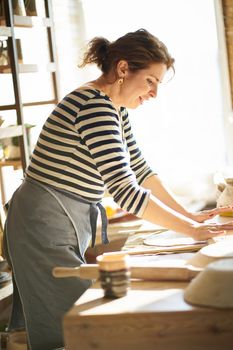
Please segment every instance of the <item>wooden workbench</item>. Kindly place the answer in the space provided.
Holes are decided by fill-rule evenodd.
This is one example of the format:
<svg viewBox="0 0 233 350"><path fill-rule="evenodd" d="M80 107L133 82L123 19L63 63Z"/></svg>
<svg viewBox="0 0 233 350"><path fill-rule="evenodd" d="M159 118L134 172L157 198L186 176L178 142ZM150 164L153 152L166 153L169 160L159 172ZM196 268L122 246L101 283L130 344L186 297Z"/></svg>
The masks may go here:
<svg viewBox="0 0 233 350"><path fill-rule="evenodd" d="M112 350L180 350L229 350L233 348L233 309L227 310L195 307L186 303L183 298L183 292L187 284L170 282L144 282L131 282L131 289L126 297L111 300L103 297L103 291L99 287L97 283L83 295L80 299L66 315L64 319L64 326L65 346L66 350L89 350L93 349Z"/></svg>
<svg viewBox="0 0 233 350"><path fill-rule="evenodd" d="M127 296L117 299L107 299L103 297L103 291L97 282L89 289L82 296L65 316L63 325L66 350L91 350L95 349L104 350L209 350L233 350L233 309L218 309L192 306L184 301L183 295L188 283L176 282L133 281ZM135 234L126 238L123 249L141 248L144 235ZM166 259L167 256L151 256L149 250L147 255L135 257L141 261L147 259ZM177 256L177 254L169 254L168 258Z"/></svg>

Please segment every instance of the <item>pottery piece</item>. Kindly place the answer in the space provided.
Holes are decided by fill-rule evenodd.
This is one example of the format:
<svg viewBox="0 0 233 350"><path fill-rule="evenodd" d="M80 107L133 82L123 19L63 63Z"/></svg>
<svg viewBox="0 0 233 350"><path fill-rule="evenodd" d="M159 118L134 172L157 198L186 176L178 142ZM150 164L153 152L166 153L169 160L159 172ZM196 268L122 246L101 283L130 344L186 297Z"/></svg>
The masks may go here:
<svg viewBox="0 0 233 350"><path fill-rule="evenodd" d="M184 299L189 303L194 305L211 307L222 308L233 308L233 300L232 296L233 286L233 259L221 259L212 263L211 263L190 282L184 293Z"/></svg>

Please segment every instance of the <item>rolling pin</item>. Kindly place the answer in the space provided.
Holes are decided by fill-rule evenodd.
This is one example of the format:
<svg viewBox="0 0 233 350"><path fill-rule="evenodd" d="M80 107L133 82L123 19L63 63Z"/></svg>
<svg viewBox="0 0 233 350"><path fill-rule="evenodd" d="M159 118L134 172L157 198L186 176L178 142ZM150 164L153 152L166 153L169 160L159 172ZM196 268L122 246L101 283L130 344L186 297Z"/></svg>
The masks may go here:
<svg viewBox="0 0 233 350"><path fill-rule="evenodd" d="M208 245L204 247L188 261L181 264L174 260L168 263L162 262L156 262L152 265L138 265L134 264L130 265L131 277L135 279L165 281L189 281L205 268L208 264L216 260L232 258L233 256L233 238L231 235L230 237L218 242ZM53 277L78 277L86 279L98 279L99 275L98 264L83 264L78 267L73 268L57 267L53 269ZM113 256L117 254L124 254L124 252L118 252L106 253L103 255Z"/></svg>
<svg viewBox="0 0 233 350"><path fill-rule="evenodd" d="M203 268L197 268L190 265L174 266L146 266L148 265L139 266L135 265L130 267L131 275L131 279L153 280L158 281L189 281L197 275ZM60 278L69 277L77 277L85 279L98 279L99 275L98 264L83 264L78 267L71 268L65 267L55 267L52 272L54 277Z"/></svg>

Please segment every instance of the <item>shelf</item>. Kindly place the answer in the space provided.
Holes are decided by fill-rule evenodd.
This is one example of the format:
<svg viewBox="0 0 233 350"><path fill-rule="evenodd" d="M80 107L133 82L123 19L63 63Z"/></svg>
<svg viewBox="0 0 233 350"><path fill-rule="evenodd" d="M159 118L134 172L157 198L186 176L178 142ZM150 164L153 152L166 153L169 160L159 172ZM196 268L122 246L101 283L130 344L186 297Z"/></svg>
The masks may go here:
<svg viewBox="0 0 233 350"><path fill-rule="evenodd" d="M11 32L11 28L4 26L0 26L0 36L12 37L10 36L12 36Z"/></svg>
<svg viewBox="0 0 233 350"><path fill-rule="evenodd" d="M41 0L39 1L44 8L42 16L33 16L37 12L30 13L32 16L28 15L24 16L16 15L13 8L14 0L0 0L4 5L4 14L0 18L0 37L9 37L8 54L9 59L4 66L0 66L0 74L7 74L12 80L12 84L14 95L14 100L8 104L0 105L0 112L13 110L17 120L13 128L0 130L0 140L9 137L20 137L20 152L14 155L15 159L4 159L0 160L0 174L2 167L8 166L12 166L16 169L22 169L24 171L28 165L30 157L27 140L27 134L24 130L25 123L24 118L24 107L30 107L58 103L57 72L57 68L55 46L54 22L52 16L52 0ZM53 97L49 100L27 102L23 103L20 83L27 84L20 73L33 73L27 77L34 86L43 78L46 84L49 77L53 87ZM40 57L33 62L23 62L18 59L16 38L25 32L31 34L30 40L32 45L27 50L37 49L38 41L32 38L35 30L41 35L41 40L46 44L47 48L45 53L41 53L44 59L41 64ZM0 182L1 201L4 205L4 187ZM22 36L22 41L28 39ZM4 80L3 76L0 76L1 80ZM29 88L25 85L25 89Z"/></svg>
<svg viewBox="0 0 233 350"><path fill-rule="evenodd" d="M57 104L57 100L55 99L50 99L52 100L48 100L38 101L28 102L22 103L23 107L28 107L42 105L52 104L56 105ZM16 104L12 104L10 105L6 105L0 106L0 111L12 110L16 109Z"/></svg>
<svg viewBox="0 0 233 350"><path fill-rule="evenodd" d="M38 65L36 64L23 64L19 63L19 73L34 73L39 71L43 72L43 71L47 72L51 72L51 73L56 71L56 64L53 62L46 64L46 67L38 67ZM11 73L11 69L9 65L2 65L4 66L0 66L0 74L4 74Z"/></svg>
<svg viewBox="0 0 233 350"><path fill-rule="evenodd" d="M22 125L18 125L17 126L1 127L0 128L0 140L6 138L14 137L23 135Z"/></svg>
<svg viewBox="0 0 233 350"><path fill-rule="evenodd" d="M14 25L17 27L33 27L33 24L32 17L28 16L23 16L15 15L13 16L14 20Z"/></svg>
<svg viewBox="0 0 233 350"><path fill-rule="evenodd" d="M51 27L52 25L52 21L51 19L46 17L44 18L39 17L35 16L23 16L15 15L13 16L14 20L14 26L17 27L27 28L31 28L34 26L38 26ZM5 26L5 22L4 19L1 19L0 21L0 25L3 26ZM6 27L4 27L9 29L11 28ZM1 32L0 33L0 35L3 35Z"/></svg>
<svg viewBox="0 0 233 350"><path fill-rule="evenodd" d="M19 73L31 73L38 72L38 66L35 64L19 64ZM6 65L7 66L0 66L0 74L3 73L1 74L11 73L11 69L10 66Z"/></svg>
<svg viewBox="0 0 233 350"><path fill-rule="evenodd" d="M4 105L0 106L0 111L12 110L16 108L16 104L12 104L10 105Z"/></svg>
<svg viewBox="0 0 233 350"><path fill-rule="evenodd" d="M57 104L57 100L53 99L52 100L36 101L31 102L27 102L23 103L23 107L29 107L41 105L53 104L55 105Z"/></svg>
<svg viewBox="0 0 233 350"><path fill-rule="evenodd" d="M10 160L9 158L9 160L5 159L1 159L0 162L0 168L4 167L5 166L13 166L14 168L14 170L20 169L22 168L22 164L20 159L14 159Z"/></svg>
<svg viewBox="0 0 233 350"><path fill-rule="evenodd" d="M14 25L16 27L29 27L29 28L33 27L33 21L31 16L25 16L13 15ZM1 19L0 23L1 25L5 25L5 20L3 19Z"/></svg>

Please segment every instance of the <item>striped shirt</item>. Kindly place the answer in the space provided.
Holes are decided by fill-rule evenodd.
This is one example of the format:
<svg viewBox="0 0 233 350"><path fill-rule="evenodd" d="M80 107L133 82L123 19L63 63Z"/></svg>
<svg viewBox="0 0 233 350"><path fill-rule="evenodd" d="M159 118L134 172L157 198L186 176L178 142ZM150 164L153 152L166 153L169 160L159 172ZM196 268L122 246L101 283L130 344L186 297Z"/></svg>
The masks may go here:
<svg viewBox="0 0 233 350"><path fill-rule="evenodd" d="M45 123L40 134L29 165L26 172L28 176L42 182L79 195L88 201L97 202L101 200L106 188L113 197L115 201L122 209L141 217L146 207L151 192L139 185L153 173L142 156L133 136L127 111L123 106L118 114L109 97L99 90L87 88L80 88L69 93L55 108Z"/></svg>

